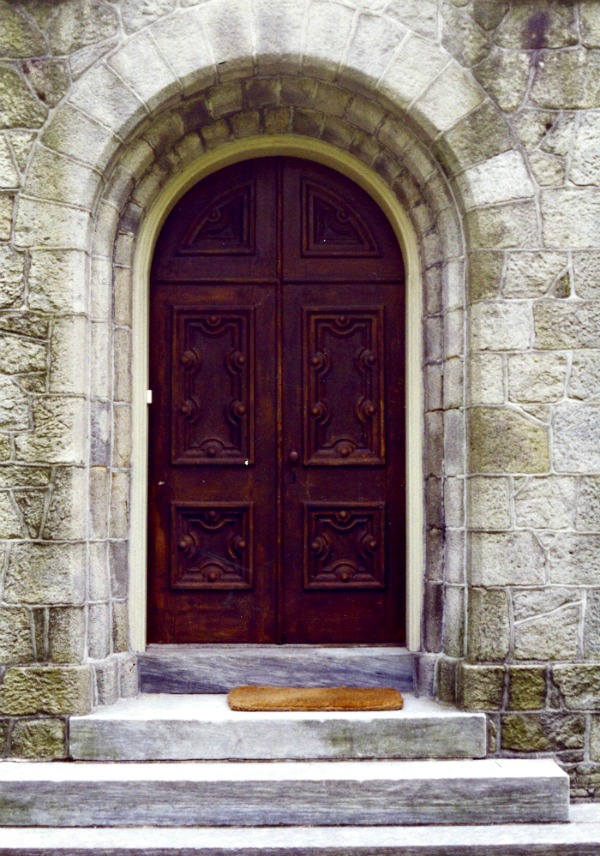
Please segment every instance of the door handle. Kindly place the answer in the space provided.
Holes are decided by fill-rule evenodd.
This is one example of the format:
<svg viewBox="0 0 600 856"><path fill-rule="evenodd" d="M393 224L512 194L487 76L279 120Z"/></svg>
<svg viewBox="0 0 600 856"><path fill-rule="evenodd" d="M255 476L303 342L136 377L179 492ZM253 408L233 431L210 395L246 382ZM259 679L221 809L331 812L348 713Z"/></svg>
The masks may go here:
<svg viewBox="0 0 600 856"><path fill-rule="evenodd" d="M288 456L288 460L290 464L294 464L298 463L300 459L300 455L298 451L294 450L291 450Z"/></svg>

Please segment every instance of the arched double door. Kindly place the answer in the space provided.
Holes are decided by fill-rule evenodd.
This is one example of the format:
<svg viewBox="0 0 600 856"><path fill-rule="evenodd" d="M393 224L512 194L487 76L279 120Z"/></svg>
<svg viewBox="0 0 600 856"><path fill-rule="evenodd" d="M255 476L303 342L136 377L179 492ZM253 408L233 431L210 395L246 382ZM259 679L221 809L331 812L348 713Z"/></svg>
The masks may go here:
<svg viewBox="0 0 600 856"><path fill-rule="evenodd" d="M154 400L150 409L149 494L149 642L198 642L397 643L404 641L405 518L404 513L404 287L402 258L392 228L374 201L349 179L324 166L294 158L270 157L238 163L206 178L186 194L169 215L157 243L151 275L150 374Z"/></svg>

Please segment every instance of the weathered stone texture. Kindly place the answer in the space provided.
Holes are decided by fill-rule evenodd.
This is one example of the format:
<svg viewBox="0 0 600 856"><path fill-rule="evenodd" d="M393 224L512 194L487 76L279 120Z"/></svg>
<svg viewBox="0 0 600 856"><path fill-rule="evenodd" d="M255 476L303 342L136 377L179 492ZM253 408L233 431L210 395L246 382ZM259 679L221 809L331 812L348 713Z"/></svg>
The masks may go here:
<svg viewBox="0 0 600 856"><path fill-rule="evenodd" d="M531 341L531 309L527 303L519 302L487 302L474 305L471 310L471 337L473 348L477 350L519 350L529 348Z"/></svg>
<svg viewBox="0 0 600 856"><path fill-rule="evenodd" d="M537 422L524 416L518 411L513 409L476 407L470 410L470 463L473 472L488 473L540 473L548 470L550 461L548 435L547 429Z"/></svg>
<svg viewBox="0 0 600 856"><path fill-rule="evenodd" d="M587 473L600 472L600 405L575 404L567 403L556 406L554 414L553 427L554 444L552 449L557 472L574 472Z"/></svg>
<svg viewBox="0 0 600 856"><path fill-rule="evenodd" d="M514 505L517 525L523 527L558 529L564 529L573 525L576 493L576 484L575 479L555 477L529 479L518 482L515 487Z"/></svg>
<svg viewBox="0 0 600 856"><path fill-rule="evenodd" d="M558 583L578 585L596 585L600 577L600 535L582 535L562 533L556 535L548 551L548 563L550 578L553 583Z"/></svg>
<svg viewBox="0 0 600 856"><path fill-rule="evenodd" d="M585 736L585 721L582 716L574 715L565 716L550 713L546 714L509 714L502 717L502 728L501 747L506 750L521 752L562 750L583 748Z"/></svg>
<svg viewBox="0 0 600 856"><path fill-rule="evenodd" d="M600 305L592 301L581 301L569 302L550 300L545 300L535 303L533 308L535 332L535 346L540 349L583 348L600 348Z"/></svg>
<svg viewBox="0 0 600 856"><path fill-rule="evenodd" d="M572 361L568 392L569 397L585 401L600 401L600 352L574 353Z"/></svg>
<svg viewBox="0 0 600 856"><path fill-rule="evenodd" d="M56 715L78 713L87 713L91 708L91 673L89 668L84 666L62 667L48 666L44 667L11 667L7 669L0 684L0 713L11 715L30 715L38 713Z"/></svg>
<svg viewBox="0 0 600 856"><path fill-rule="evenodd" d="M6 608L0 607L0 663L25 663L32 662L34 658L32 632L32 622L28 610L19 607L13 608Z"/></svg>
<svg viewBox="0 0 600 856"><path fill-rule="evenodd" d="M64 719L21 720L15 723L11 737L11 756L17 758L39 760L56 760L65 758L67 753L65 738L66 727Z"/></svg>
<svg viewBox="0 0 600 856"><path fill-rule="evenodd" d="M491 586L512 585L535 585L545 582L546 564L544 551L533 533L526 532L494 533L486 533L472 532L470 539L470 580L473 585Z"/></svg>
<svg viewBox="0 0 600 856"><path fill-rule="evenodd" d="M580 664L567 664L563 665L554 665L553 670L553 680L561 694L565 705L568 709L581 710L597 708L600 703L600 670L597 664L592 665Z"/></svg>
<svg viewBox="0 0 600 856"><path fill-rule="evenodd" d="M464 708L472 710L500 710L503 702L505 673L503 666L473 666L463 663L461 666L459 679L460 685L460 703Z"/></svg>
<svg viewBox="0 0 600 856"><path fill-rule="evenodd" d="M581 481L578 500L576 523L576 529L581 530L600 532L600 477L583 477Z"/></svg>
<svg viewBox="0 0 600 856"><path fill-rule="evenodd" d="M509 400L516 402L554 402L560 400L564 396L567 371L567 359L565 355L555 354L521 354L508 356L508 392Z"/></svg>
<svg viewBox="0 0 600 856"><path fill-rule="evenodd" d="M468 657L472 662L481 661L486 662L503 661L509 652L510 638L509 606L507 596L504 591L472 589L469 595L468 618Z"/></svg>
<svg viewBox="0 0 600 856"><path fill-rule="evenodd" d="M509 672L509 686L508 709L513 710L538 710L545 707L546 695L546 682L545 667L539 666L511 666Z"/></svg>
<svg viewBox="0 0 600 856"><path fill-rule="evenodd" d="M85 551L81 544L66 544L56 545L40 543L24 543L15 545L11 553L5 579L4 598L9 603L41 604L46 603L68 603L77 604L83 602L85 585Z"/></svg>
<svg viewBox="0 0 600 856"><path fill-rule="evenodd" d="M581 617L581 604L563 606L551 613L543 614L536 618L527 619L522 622L517 622L515 627L514 656L517 660L538 660L542 659L553 660L577 658L579 650L579 632Z"/></svg>

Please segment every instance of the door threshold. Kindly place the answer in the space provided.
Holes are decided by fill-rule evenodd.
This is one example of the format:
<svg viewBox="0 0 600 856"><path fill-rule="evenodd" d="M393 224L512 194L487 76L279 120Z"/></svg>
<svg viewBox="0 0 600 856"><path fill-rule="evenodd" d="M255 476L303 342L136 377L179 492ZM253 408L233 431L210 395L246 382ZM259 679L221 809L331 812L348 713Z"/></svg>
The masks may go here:
<svg viewBox="0 0 600 856"><path fill-rule="evenodd" d="M247 684L290 686L348 686L367 687L390 686L405 692L413 690L413 667L415 655L404 647L388 646L351 646L198 644L164 645L153 644L139 658L140 692L163 693L225 693L236 686Z"/></svg>

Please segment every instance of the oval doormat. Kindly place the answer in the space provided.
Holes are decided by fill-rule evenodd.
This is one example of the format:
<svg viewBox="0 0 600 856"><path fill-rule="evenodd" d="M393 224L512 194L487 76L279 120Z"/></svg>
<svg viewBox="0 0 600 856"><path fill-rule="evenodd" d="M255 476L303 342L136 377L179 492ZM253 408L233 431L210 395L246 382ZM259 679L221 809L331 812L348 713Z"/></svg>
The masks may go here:
<svg viewBox="0 0 600 856"><path fill-rule="evenodd" d="M343 687L321 688L276 687L268 686L241 686L231 690L227 696L230 709L238 711L365 711L398 710L403 708L403 698L398 690L391 688L355 688Z"/></svg>

